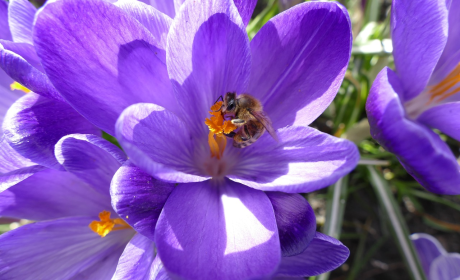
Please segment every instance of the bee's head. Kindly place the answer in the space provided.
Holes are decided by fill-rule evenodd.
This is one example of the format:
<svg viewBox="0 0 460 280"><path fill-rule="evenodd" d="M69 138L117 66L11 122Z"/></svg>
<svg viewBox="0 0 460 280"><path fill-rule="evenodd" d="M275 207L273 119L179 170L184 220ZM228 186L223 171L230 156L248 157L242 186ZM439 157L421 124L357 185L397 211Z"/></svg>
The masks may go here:
<svg viewBox="0 0 460 280"><path fill-rule="evenodd" d="M234 92L227 92L224 98L223 109L223 113L234 112L236 108L236 93Z"/></svg>

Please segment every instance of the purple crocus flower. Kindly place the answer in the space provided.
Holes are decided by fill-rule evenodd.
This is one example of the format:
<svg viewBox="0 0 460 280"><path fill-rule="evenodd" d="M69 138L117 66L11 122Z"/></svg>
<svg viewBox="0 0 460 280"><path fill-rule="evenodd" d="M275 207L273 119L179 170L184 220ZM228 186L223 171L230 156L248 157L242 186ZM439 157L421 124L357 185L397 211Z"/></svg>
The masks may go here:
<svg viewBox="0 0 460 280"><path fill-rule="evenodd" d="M410 236L414 244L421 262L423 269L429 280L453 280L460 279L460 254L456 253L447 253L437 239L430 235L423 233L418 233Z"/></svg>
<svg viewBox="0 0 460 280"><path fill-rule="evenodd" d="M420 5L412 1L396 0L392 4L392 35L396 73L387 67L380 72L372 86L366 107L373 137L387 150L395 154L404 167L423 187L432 192L440 194L460 194L460 172L459 165L451 150L431 128L437 129L460 141L460 129L458 119L460 104L460 22L458 18L460 11L460 1L429 0Z"/></svg>
<svg viewBox="0 0 460 280"><path fill-rule="evenodd" d="M124 250L127 245L140 242L153 246L153 242L137 233L120 218L111 207L109 191L110 182L114 173L127 158L122 151L112 144L94 135L75 134L64 137L56 145L56 157L66 171L61 171L34 164L22 157L6 145L2 146L0 157L0 167L2 174L0 178L0 216L29 219L37 221L0 235L0 279L7 279L86 279L128 279L126 278L112 278L117 268L122 269L123 263L118 264Z"/></svg>
<svg viewBox="0 0 460 280"><path fill-rule="evenodd" d="M61 0L48 2L37 15L34 28L34 43L46 74L60 93L71 106L98 127L116 136L131 159L117 171L111 184L112 202L118 214L138 232L155 241L158 253L156 264L161 262L169 275L190 279L246 279L277 276L301 277L319 274L337 267L345 261L349 253L348 249L338 241L315 231L315 220L311 208L303 197L296 193L314 191L333 183L354 168L360 155L351 142L324 134L308 126L330 103L335 96L345 73L351 50L350 22L345 8L336 3L304 3L277 16L268 22L250 43L245 28L256 2L223 0L205 1L185 1L173 19L155 9L140 2L130 1L117 2L118 7L103 1L91 0ZM280 142L275 142L267 133L245 150L217 143L205 122L217 97L231 91L251 94L261 101L277 132ZM142 276L151 273L152 245L137 244L130 247L134 257L132 261L126 248L126 272L129 266Z"/></svg>

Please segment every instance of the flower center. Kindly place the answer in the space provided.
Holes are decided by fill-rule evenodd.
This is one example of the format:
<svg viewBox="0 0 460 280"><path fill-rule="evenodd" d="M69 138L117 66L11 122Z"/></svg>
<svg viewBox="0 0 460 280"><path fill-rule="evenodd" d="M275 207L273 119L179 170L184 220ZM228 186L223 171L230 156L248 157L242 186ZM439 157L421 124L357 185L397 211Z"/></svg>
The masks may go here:
<svg viewBox="0 0 460 280"><path fill-rule="evenodd" d="M449 75L436 85L428 87L428 91L430 96L429 102L434 102L432 101L438 102L443 100L459 92L460 92L460 86L456 86L460 81L460 62L449 74Z"/></svg>
<svg viewBox="0 0 460 280"><path fill-rule="evenodd" d="M20 90L26 93L28 93L32 91L30 90L24 86L18 83L18 82L14 82L10 85L10 89L13 90Z"/></svg>
<svg viewBox="0 0 460 280"><path fill-rule="evenodd" d="M111 212L107 211L103 210L105 211L103 211L99 213L99 217L100 221L92 221L89 225L90 229L101 236L102 237L104 237L112 231L115 230L127 229L131 228L125 221L120 218L112 219L110 219Z"/></svg>
<svg viewBox="0 0 460 280"><path fill-rule="evenodd" d="M208 127L210 131L208 137L208 142L211 152L211 157L221 158L224 152L227 142L226 136L223 134L228 134L237 128L230 120L224 120L224 117L221 112L222 100L214 104L211 108L209 113L212 115L210 118L206 118L205 123Z"/></svg>

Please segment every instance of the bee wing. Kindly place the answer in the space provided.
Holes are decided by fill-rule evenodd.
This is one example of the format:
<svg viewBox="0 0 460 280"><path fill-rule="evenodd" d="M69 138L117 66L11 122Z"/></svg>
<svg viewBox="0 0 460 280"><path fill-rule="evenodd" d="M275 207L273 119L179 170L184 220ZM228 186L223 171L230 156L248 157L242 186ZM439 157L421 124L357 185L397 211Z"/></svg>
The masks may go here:
<svg viewBox="0 0 460 280"><path fill-rule="evenodd" d="M262 111L258 112L254 111L250 111L251 115L253 115L265 128L274 139L278 142L279 142L276 132L272 126L272 123L269 117Z"/></svg>

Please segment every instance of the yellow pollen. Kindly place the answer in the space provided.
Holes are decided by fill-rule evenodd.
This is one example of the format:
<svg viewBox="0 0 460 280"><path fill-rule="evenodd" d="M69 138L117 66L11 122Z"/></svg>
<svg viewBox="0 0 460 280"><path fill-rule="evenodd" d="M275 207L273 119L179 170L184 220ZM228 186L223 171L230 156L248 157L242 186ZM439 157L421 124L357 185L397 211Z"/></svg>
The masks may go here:
<svg viewBox="0 0 460 280"><path fill-rule="evenodd" d="M436 85L427 87L430 94L430 98L429 102L431 102L435 99L439 99L436 101L441 101L459 92L460 92L460 87L452 88L460 82L460 62L449 74L447 77Z"/></svg>
<svg viewBox="0 0 460 280"><path fill-rule="evenodd" d="M107 211L103 210L105 211L100 212L99 215L100 221L93 221L89 224L89 228L93 231L98 234L102 237L104 237L112 231L114 230L118 230L131 228L125 221L120 218L112 219L110 219L111 212Z"/></svg>
<svg viewBox="0 0 460 280"><path fill-rule="evenodd" d="M237 128L230 120L225 120L220 110L222 106L222 100L214 104L211 108L210 114L212 115L210 118L206 118L205 123L208 127L210 131L208 137L208 141L210 148L211 152L211 156L220 159L222 156L226 146L227 140L224 134L228 134L233 131Z"/></svg>
<svg viewBox="0 0 460 280"><path fill-rule="evenodd" d="M32 91L30 90L24 86L18 83L18 82L14 82L10 85L10 89L13 90L20 90L26 93L28 93Z"/></svg>

